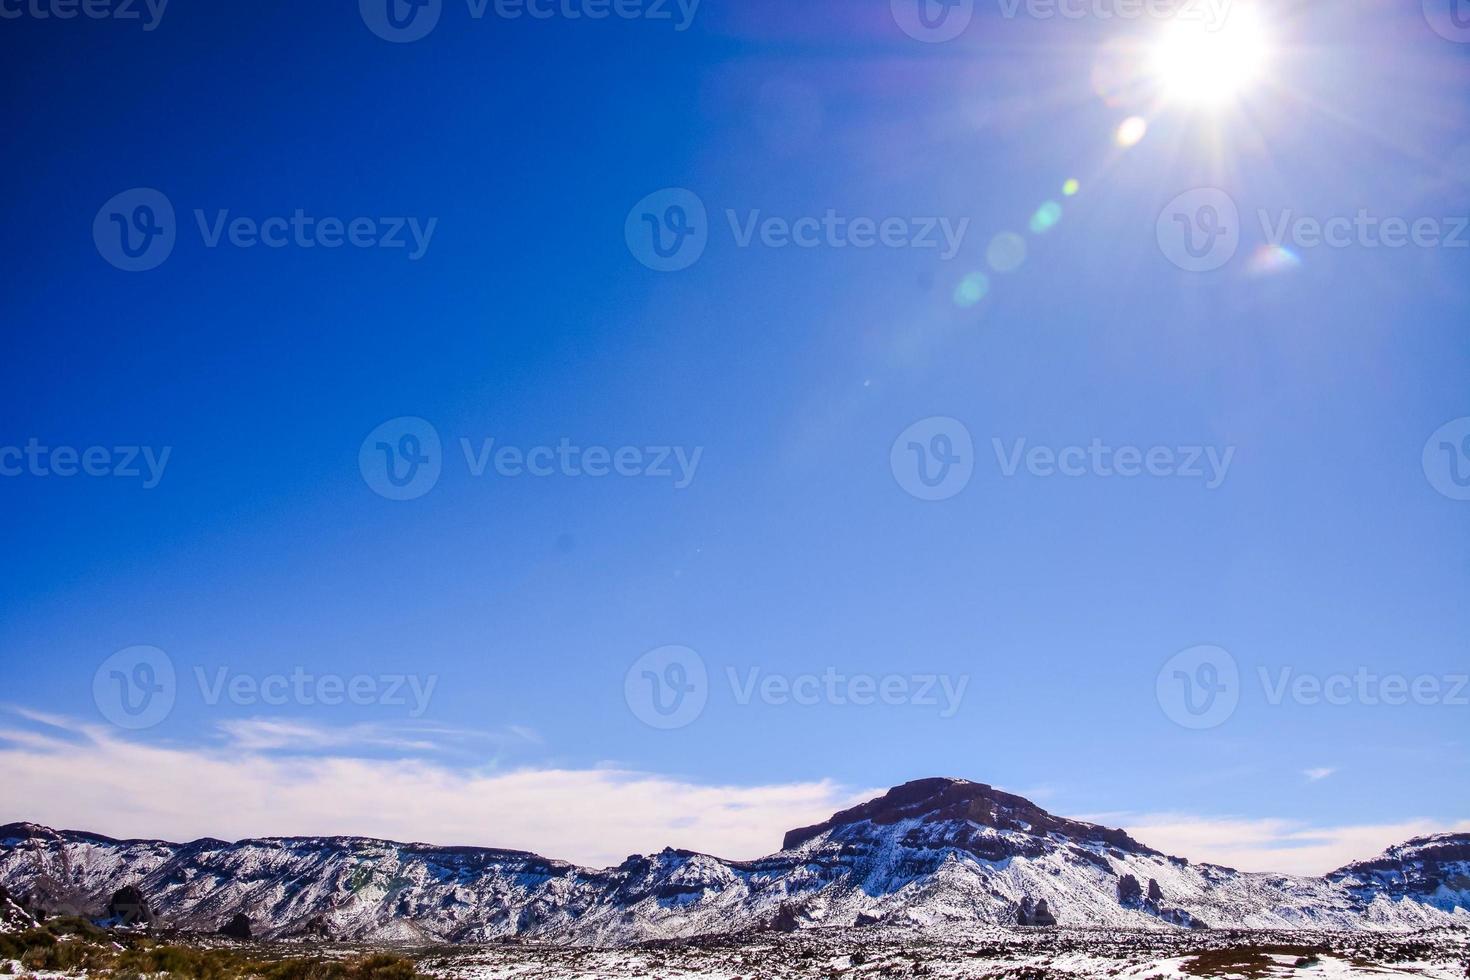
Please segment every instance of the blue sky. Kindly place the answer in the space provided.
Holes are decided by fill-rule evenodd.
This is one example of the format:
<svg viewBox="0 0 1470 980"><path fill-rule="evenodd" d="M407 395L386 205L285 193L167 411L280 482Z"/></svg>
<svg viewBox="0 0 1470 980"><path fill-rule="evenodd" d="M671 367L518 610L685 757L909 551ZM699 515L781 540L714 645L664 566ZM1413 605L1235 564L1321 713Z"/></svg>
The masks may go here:
<svg viewBox="0 0 1470 980"><path fill-rule="evenodd" d="M1467 508L1420 459L1435 431L1468 415L1470 247L1303 246L1265 266L1253 257L1278 222L1370 214L1436 222L1448 235L1470 209L1469 48L1437 33L1414 4L1311 9L1262 4L1274 49L1264 77L1229 108L1209 110L1102 83L1157 23L1009 16L982 1L964 34L941 44L906 36L886 3L702 3L690 21L474 18L461 0L448 0L432 34L407 44L376 37L353 6L170 5L154 30L119 20L6 19L8 184L0 447L168 447L160 479L21 474L0 478L0 650L8 678L0 771L30 792L6 794L0 814L113 832L229 835L362 830L602 859L597 800L621 814L616 846L749 850L865 791L932 774L961 775L1029 794L1054 811L1161 829L1150 841L1295 871L1469 816L1466 733ZM209 246L197 219L291 217L433 227L423 249ZM140 797L115 808L59 787L78 774L204 765L251 784L272 807L216 806L207 781L168 823ZM634 448L640 467L699 453L685 487L673 476L475 475L461 447ZM1018 439L1028 448L1163 447L1171 460L1230 453L1222 477L1005 474ZM433 686L425 707L206 697L196 678L408 677ZM100 208L133 188L156 188L176 210L176 246L157 269L131 273L111 265L92 234ZM965 231L956 248L740 245L740 226L837 216ZM738 679L836 674L965 687L957 704L739 701ZM112 726L93 686L109 656L141 644L165 651L179 678L167 715L140 731ZM1176 724L1156 683L1170 657L1203 644L1228 650L1241 675L1230 717L1208 729ZM638 202L667 188L687 188L706 209L706 250L679 272L650 269L624 237ZM414 500L387 500L359 466L369 432L400 418L424 419L442 441L433 488ZM638 658L673 644L695 651L708 676L697 717L671 731L646 724L624 690ZM1218 188L1238 207L1239 253L1221 269L1189 273L1169 261L1167 209L1194 188ZM943 501L917 499L899 433L952 418L971 439L969 482ZM1362 671L1437 682L1422 703L1272 701L1265 676L1328 679ZM325 813L302 788L333 773L382 791ZM464 803L452 816L395 802L425 779ZM508 822L504 800L541 815L589 799L550 833ZM1018 268L991 246L1006 231L1026 243ZM1027 228L1046 200L1062 206L1054 228ZM988 287L972 306L955 293L975 273ZM1133 115L1149 124L1134 146L1115 135Z"/></svg>

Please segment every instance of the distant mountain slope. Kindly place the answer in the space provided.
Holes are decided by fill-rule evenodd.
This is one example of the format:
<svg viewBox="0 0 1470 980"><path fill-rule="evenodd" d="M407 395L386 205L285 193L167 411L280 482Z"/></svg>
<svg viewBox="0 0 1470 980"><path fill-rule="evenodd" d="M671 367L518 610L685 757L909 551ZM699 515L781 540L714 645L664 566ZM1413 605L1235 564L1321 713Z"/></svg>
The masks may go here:
<svg viewBox="0 0 1470 980"><path fill-rule="evenodd" d="M33 907L102 915L117 889L136 885L160 923L212 932L240 912L252 919L256 935L314 934L346 939L481 941L509 935L579 944L607 945L770 927L789 929L821 924L927 923L1050 924L1072 926L1393 929L1470 924L1467 866L1470 834L1415 840L1321 878L1245 873L1160 854L1122 832L1054 816L1020 797L964 780L930 779L908 783L816 826L789 832L779 853L742 863L674 849L631 857L615 868L593 870L523 852L413 844L349 837L170 842L110 838L25 824L0 826L0 885Z"/></svg>

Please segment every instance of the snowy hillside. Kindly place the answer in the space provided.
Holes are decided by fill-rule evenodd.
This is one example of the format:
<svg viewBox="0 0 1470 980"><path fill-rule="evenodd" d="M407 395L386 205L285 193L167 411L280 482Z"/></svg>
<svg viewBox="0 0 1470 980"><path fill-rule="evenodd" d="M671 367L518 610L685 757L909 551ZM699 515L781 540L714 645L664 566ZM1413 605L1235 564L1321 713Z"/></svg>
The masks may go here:
<svg viewBox="0 0 1470 980"><path fill-rule="evenodd" d="M787 833L781 852L753 862L732 862L679 850L632 857L615 868L592 870L522 852L337 837L172 843L118 840L18 823L0 828L0 885L35 908L101 915L118 888L135 885L161 923L211 933L240 912L252 920L257 936L313 935L344 939L477 941L512 936L584 945L613 945L774 927L789 930L818 925L1058 925L1155 929L1206 928L1387 930L1470 925L1470 834L1416 840L1322 878L1245 873L1161 854L1119 831L1057 817L1021 798L963 780L933 779L908 783L819 825Z"/></svg>

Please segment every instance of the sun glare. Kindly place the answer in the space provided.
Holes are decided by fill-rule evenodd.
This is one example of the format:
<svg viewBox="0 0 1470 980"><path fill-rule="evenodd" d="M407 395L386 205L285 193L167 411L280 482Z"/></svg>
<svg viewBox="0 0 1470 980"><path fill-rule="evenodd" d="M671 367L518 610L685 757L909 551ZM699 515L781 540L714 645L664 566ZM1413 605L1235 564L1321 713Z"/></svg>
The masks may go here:
<svg viewBox="0 0 1470 980"><path fill-rule="evenodd" d="M1164 99L1169 102L1196 106L1219 107L1235 102L1250 90L1266 72L1271 52L1268 34L1254 10L1237 6L1222 23L1213 23L1203 18L1176 18L1167 25L1152 50L1150 68Z"/></svg>

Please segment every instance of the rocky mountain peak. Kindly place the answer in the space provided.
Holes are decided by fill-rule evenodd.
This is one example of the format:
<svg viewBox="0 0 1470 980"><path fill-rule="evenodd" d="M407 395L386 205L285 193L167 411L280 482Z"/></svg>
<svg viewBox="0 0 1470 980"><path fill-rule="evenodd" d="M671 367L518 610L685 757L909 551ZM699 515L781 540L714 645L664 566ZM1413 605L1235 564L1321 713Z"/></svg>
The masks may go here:
<svg viewBox="0 0 1470 980"><path fill-rule="evenodd" d="M1102 843L1130 853L1155 853L1122 831L1054 816L1025 798L999 790L989 785L961 779L938 777L912 781L893 788L880 797L838 813L823 823L790 831L785 836L782 849L791 850L833 829L868 822L878 826L888 826L916 818L926 824L962 823L1044 837L1055 834L1075 840Z"/></svg>
<svg viewBox="0 0 1470 980"><path fill-rule="evenodd" d="M1390 847L1377 858L1352 863L1329 874L1327 878L1363 896L1380 893L1394 900L1411 898L1445 910L1470 909L1470 833L1444 833L1410 840Z"/></svg>

